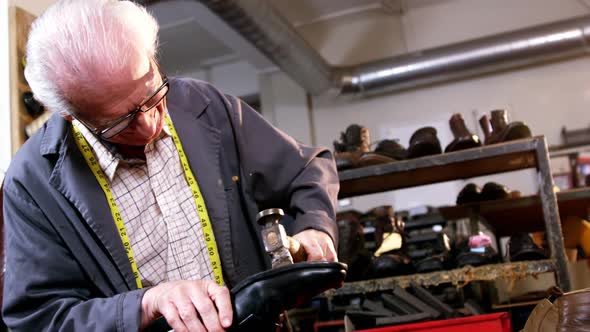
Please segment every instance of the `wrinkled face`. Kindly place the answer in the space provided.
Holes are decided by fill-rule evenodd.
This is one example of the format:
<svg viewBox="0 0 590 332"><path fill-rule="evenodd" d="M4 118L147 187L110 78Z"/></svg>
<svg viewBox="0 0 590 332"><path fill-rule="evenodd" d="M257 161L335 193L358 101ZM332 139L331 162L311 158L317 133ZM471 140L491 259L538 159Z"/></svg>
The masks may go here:
<svg viewBox="0 0 590 332"><path fill-rule="evenodd" d="M142 62L128 72L110 80L101 87L101 97L89 98L85 96L80 96L80 100L73 100L74 104L79 111L74 116L93 129L100 131L106 128L118 119L127 115L135 110L149 99L163 83L163 79L156 66L152 61L147 60ZM159 136L163 126L166 109L166 98L165 98L148 112L138 112L129 126L116 135L106 140L112 143L127 145L142 146L148 144Z"/></svg>

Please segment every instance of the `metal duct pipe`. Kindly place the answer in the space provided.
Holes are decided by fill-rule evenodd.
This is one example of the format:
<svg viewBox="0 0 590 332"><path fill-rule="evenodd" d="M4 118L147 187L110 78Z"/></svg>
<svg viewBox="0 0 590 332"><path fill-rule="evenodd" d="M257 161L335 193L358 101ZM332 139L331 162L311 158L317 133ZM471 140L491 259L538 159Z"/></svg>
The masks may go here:
<svg viewBox="0 0 590 332"><path fill-rule="evenodd" d="M199 0L213 12L220 17L260 50L265 55L309 92L313 94L319 94L337 85L333 79L333 70L316 51L303 40L289 23L271 6L264 0Z"/></svg>
<svg viewBox="0 0 590 332"><path fill-rule="evenodd" d="M462 78L580 55L588 52L588 41L590 37L590 16L582 17L501 34L489 37L411 53L382 60L349 67L332 67L312 48L303 39L285 19L274 10L267 0L199 0L234 28L310 93L317 95L332 88L338 89L342 94L352 93L371 94L396 91Z"/></svg>
<svg viewBox="0 0 590 332"><path fill-rule="evenodd" d="M343 93L375 93L396 91L508 69L551 61L563 58L581 55L588 52L588 42L590 34L590 15L579 18L538 26L432 49L412 53L384 60L359 65L348 69L350 73L342 75L341 88Z"/></svg>

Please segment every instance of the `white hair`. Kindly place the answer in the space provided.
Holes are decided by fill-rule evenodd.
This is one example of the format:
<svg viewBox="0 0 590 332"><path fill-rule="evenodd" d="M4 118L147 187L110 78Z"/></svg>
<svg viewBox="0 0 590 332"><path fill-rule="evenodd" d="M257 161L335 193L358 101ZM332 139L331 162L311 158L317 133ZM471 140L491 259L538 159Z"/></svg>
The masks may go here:
<svg viewBox="0 0 590 332"><path fill-rule="evenodd" d="M92 96L101 96L100 86L99 82L105 82L109 78L130 70L138 62L147 59L155 59L158 45L158 24L154 17L144 8L130 1L106 0L60 0L45 11L32 25L28 39L26 54L25 76L37 100L52 112L58 112L63 115L70 114L75 110L71 98L87 92Z"/></svg>

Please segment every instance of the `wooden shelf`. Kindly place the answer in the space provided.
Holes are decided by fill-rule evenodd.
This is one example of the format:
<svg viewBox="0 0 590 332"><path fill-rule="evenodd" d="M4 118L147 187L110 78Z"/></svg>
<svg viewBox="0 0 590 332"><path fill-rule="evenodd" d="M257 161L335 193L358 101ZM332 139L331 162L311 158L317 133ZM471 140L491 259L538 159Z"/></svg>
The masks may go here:
<svg viewBox="0 0 590 332"><path fill-rule="evenodd" d="M9 6L9 34L10 46L9 50L10 68L10 74L11 80L10 84L11 102L10 110L11 116L11 135L12 137L11 148L13 155L22 146L27 138L25 132L26 125L30 124L32 120L26 111L22 98L23 92L31 90L26 81L24 74L23 58L24 59L29 30L32 23L36 17L21 8L14 6Z"/></svg>
<svg viewBox="0 0 590 332"><path fill-rule="evenodd" d="M542 136L533 138L514 141L455 152L413 159L343 171L339 172L340 184L340 198L362 195L447 181L462 179L535 167L537 163L535 155L536 149L545 144Z"/></svg>
<svg viewBox="0 0 590 332"><path fill-rule="evenodd" d="M537 195L504 200L491 201L454 206L447 206L439 208L441 215L448 220L467 218L475 214L481 215L493 227L497 236L508 236L518 232L533 232L546 230L545 229L541 204L541 198ZM556 193L561 218L575 216L587 219L590 206L590 188L580 188Z"/></svg>
<svg viewBox="0 0 590 332"><path fill-rule="evenodd" d="M505 279L514 280L530 276L537 276L538 274L555 271L555 263L551 260L539 260L537 261L530 261L493 264L476 267L469 266L451 270L439 271L427 273L367 280L363 281L349 282L345 283L341 288L323 293L324 296L328 297L363 294L390 290L397 286L404 288L408 287L412 282L422 286L433 286L445 283L450 283L456 286L461 286L473 281L492 281L500 279Z"/></svg>

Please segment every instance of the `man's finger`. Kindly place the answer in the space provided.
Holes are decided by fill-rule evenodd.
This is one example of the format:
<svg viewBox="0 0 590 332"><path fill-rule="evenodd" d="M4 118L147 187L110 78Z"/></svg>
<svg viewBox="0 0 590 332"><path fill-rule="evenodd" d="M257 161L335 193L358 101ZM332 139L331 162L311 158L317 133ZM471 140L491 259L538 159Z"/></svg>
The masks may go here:
<svg viewBox="0 0 590 332"><path fill-rule="evenodd" d="M223 331L220 321L219 322L217 311L214 305L212 300L206 292L205 288L208 286L204 283L193 289L190 296L193 303L197 311L206 330L207 331Z"/></svg>
<svg viewBox="0 0 590 332"><path fill-rule="evenodd" d="M211 284L207 291L208 291L210 297L214 302L218 312L218 318L224 328L228 328L232 325L233 321L233 310L231 300L230 293L227 287L221 287L215 284Z"/></svg>
<svg viewBox="0 0 590 332"><path fill-rule="evenodd" d="M184 298L181 303L180 301L175 304L178 314L180 318L184 324L188 329L188 331L194 332L201 331L206 331L203 326L200 320L196 309L194 305L190 299Z"/></svg>
<svg viewBox="0 0 590 332"><path fill-rule="evenodd" d="M321 261L325 260L324 253L324 252L321 246L314 240L312 243L306 246L304 245L305 248L308 254L308 258L307 261Z"/></svg>
<svg viewBox="0 0 590 332"><path fill-rule="evenodd" d="M177 309L173 304L169 304L164 308L162 308L161 312L165 319L168 324L175 332L189 332L187 327L181 319Z"/></svg>
<svg viewBox="0 0 590 332"><path fill-rule="evenodd" d="M332 246L330 242L328 242L324 251L325 253L325 257L327 261L331 261L333 262L338 261L337 254L335 249L333 245Z"/></svg>

